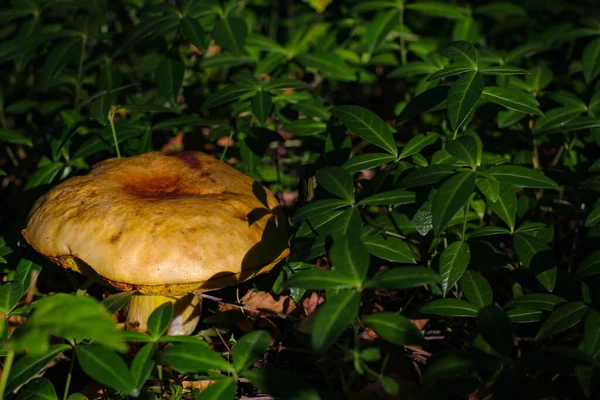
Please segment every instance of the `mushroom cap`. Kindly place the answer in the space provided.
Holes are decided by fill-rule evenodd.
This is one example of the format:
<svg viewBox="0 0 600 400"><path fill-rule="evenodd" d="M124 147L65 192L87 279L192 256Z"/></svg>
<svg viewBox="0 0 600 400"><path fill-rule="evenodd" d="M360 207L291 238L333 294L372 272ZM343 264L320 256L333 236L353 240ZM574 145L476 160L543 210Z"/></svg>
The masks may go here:
<svg viewBox="0 0 600 400"><path fill-rule="evenodd" d="M228 165L202 153L186 151L168 154L156 152L121 159L111 158L96 164L88 175L71 178L55 187L37 201L32 210L23 236L32 247L63 267L77 271L121 290L137 290L144 294L181 295L189 292L215 290L244 281L269 270L289 253L285 218L274 196L264 187Z"/></svg>

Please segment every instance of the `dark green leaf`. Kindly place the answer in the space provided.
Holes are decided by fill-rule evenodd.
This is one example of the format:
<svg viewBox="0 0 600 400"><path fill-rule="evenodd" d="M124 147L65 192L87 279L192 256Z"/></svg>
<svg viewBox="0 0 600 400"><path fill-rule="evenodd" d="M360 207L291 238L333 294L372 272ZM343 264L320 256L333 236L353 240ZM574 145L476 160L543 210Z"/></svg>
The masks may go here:
<svg viewBox="0 0 600 400"><path fill-rule="evenodd" d="M133 396L137 396L139 392L135 385L133 378L122 358L116 353L96 344L91 344L87 345L80 345L76 346L75 351L79 363L84 372L93 379L107 386Z"/></svg>
<svg viewBox="0 0 600 400"><path fill-rule="evenodd" d="M600 73L600 38L596 38L587 44L583 50L582 59L583 70L585 81L590 84Z"/></svg>
<svg viewBox="0 0 600 400"><path fill-rule="evenodd" d="M184 116L166 119L153 125L152 128L153 130L178 128L180 130L185 130L184 127L205 126L210 126L219 124L215 121L207 120L203 118L197 116L189 115Z"/></svg>
<svg viewBox="0 0 600 400"><path fill-rule="evenodd" d="M395 161L396 157L394 155L385 153L370 153L352 157L341 166L351 173L352 173L377 167L382 165L386 163Z"/></svg>
<svg viewBox="0 0 600 400"><path fill-rule="evenodd" d="M473 71L463 74L458 80L452 84L448 93L448 116L453 130L456 131L465 123L467 118L475 107L480 99L483 89L483 80L480 72Z"/></svg>
<svg viewBox="0 0 600 400"><path fill-rule="evenodd" d="M432 223L435 234L439 236L456 213L466 204L474 189L475 185L475 174L470 172L463 172L457 174L442 184L434 196L432 202Z"/></svg>
<svg viewBox="0 0 600 400"><path fill-rule="evenodd" d="M478 307L463 300L450 298L432 301L420 308L420 313L432 314L446 316L471 317L476 317L479 309Z"/></svg>
<svg viewBox="0 0 600 400"><path fill-rule="evenodd" d="M42 185L46 185L51 183L54 179L58 173L63 167L63 163L59 162L55 162L46 165L37 169L31 176L27 182L25 186L25 190L32 189Z"/></svg>
<svg viewBox="0 0 600 400"><path fill-rule="evenodd" d="M338 199L329 199L323 200L315 201L308 203L295 213L292 219L295 223L310 217L314 217L349 205L348 200Z"/></svg>
<svg viewBox="0 0 600 400"><path fill-rule="evenodd" d="M393 206L397 205L415 203L415 193L408 191L404 189L397 189L395 190L378 193L363 199L358 202L358 205L388 205Z"/></svg>
<svg viewBox="0 0 600 400"><path fill-rule="evenodd" d="M600 251L596 251L584 259L584 260L579 266L576 272L576 278L580 279L600 274Z"/></svg>
<svg viewBox="0 0 600 400"><path fill-rule="evenodd" d="M183 82L185 70L185 66L180 60L168 57L163 58L156 71L156 79L159 91L163 96L167 98L170 103L177 103L178 95Z"/></svg>
<svg viewBox="0 0 600 400"><path fill-rule="evenodd" d="M136 354L131 364L131 374L134 384L138 391L140 391L149 377L155 365L157 347L157 343L146 343Z"/></svg>
<svg viewBox="0 0 600 400"><path fill-rule="evenodd" d="M467 243L462 241L460 242L454 242L444 250L440 257L440 274L442 277L441 285L444 296L448 293L452 286L459 280L466 269L470 261L470 249Z"/></svg>
<svg viewBox="0 0 600 400"><path fill-rule="evenodd" d="M400 66L392 71L387 75L387 79L395 79L400 78L411 77L421 75L430 74L434 72L439 69L434 65L429 63L421 62L410 62Z"/></svg>
<svg viewBox="0 0 600 400"><path fill-rule="evenodd" d="M465 11L463 8L456 5L439 2L429 1L427 2L423 2L413 3L406 5L406 8L412 10L422 13L429 16L446 18L457 19L461 19L466 16Z"/></svg>
<svg viewBox="0 0 600 400"><path fill-rule="evenodd" d="M33 146L31 139L13 130L4 128L0 128L0 142L19 144L22 144L31 147Z"/></svg>
<svg viewBox="0 0 600 400"><path fill-rule="evenodd" d="M591 227L597 225L600 221L600 206L597 206L596 208L591 211L587 218L585 222L585 226L587 227Z"/></svg>
<svg viewBox="0 0 600 400"><path fill-rule="evenodd" d="M398 267L387 270L374 278L365 283L365 287L384 289L395 289L397 290L418 287L435 283L441 280L440 276L428 268L410 267Z"/></svg>
<svg viewBox="0 0 600 400"><path fill-rule="evenodd" d="M248 370L243 373L243 376L264 393L268 393L276 398L296 400L318 400L322 399L317 390L312 383L310 384L304 380L298 371L294 371L277 368L261 368L263 369Z"/></svg>
<svg viewBox="0 0 600 400"><path fill-rule="evenodd" d="M215 93L210 97L206 101L201 107L200 110L201 111L221 105L234 101L247 94L253 91L243 86L231 86L220 90Z"/></svg>
<svg viewBox="0 0 600 400"><path fill-rule="evenodd" d="M401 315L390 312L379 312L369 315L363 319L363 323L375 331L380 336L384 339L392 343L399 345L417 345L423 343L424 339L419 329L407 318Z"/></svg>
<svg viewBox="0 0 600 400"><path fill-rule="evenodd" d="M349 235L337 237L329 250L329 260L333 268L353 280L355 285L359 285L365 280L369 265L369 252L367 247L360 238L358 234L349 234Z"/></svg>
<svg viewBox="0 0 600 400"><path fill-rule="evenodd" d="M533 96L527 93L510 88L490 87L485 87L481 93L481 97L503 106L509 109L525 113L537 115L543 115L542 111L539 109L539 105Z"/></svg>
<svg viewBox="0 0 600 400"><path fill-rule="evenodd" d="M430 110L447 99L449 92L451 86L438 86L427 90L415 97L400 113L397 118L398 121L405 121Z"/></svg>
<svg viewBox="0 0 600 400"><path fill-rule="evenodd" d="M216 43L220 45L228 51L237 56L241 56L243 54L245 43L247 39L248 27L244 19L237 17L229 17L229 16L217 22L213 31L213 37Z"/></svg>
<svg viewBox="0 0 600 400"><path fill-rule="evenodd" d="M536 134L547 133L553 133L560 132L568 123L572 121L580 115L582 111L580 110L567 107L562 107L547 111L543 117L537 119L532 131Z"/></svg>
<svg viewBox="0 0 600 400"><path fill-rule="evenodd" d="M52 81L56 79L69 62L75 58L81 50L82 42L80 38L69 40L55 47L51 52L46 61L43 71L43 80L46 85L49 85Z"/></svg>
<svg viewBox="0 0 600 400"><path fill-rule="evenodd" d="M405 241L396 237L388 237L387 239L379 235L378 235L364 237L363 240L368 249L369 253L383 259L396 262L416 264L418 256Z"/></svg>
<svg viewBox="0 0 600 400"><path fill-rule="evenodd" d="M335 218L330 228L326 233L335 239L341 236L346 236L360 231L361 225L361 219L360 214L357 208L353 208L351 207L342 212L339 216Z"/></svg>
<svg viewBox="0 0 600 400"><path fill-rule="evenodd" d="M16 268L15 276L14 280L22 285L25 291L30 288L32 282L39 274L42 268L41 266L23 257L19 262Z"/></svg>
<svg viewBox="0 0 600 400"><path fill-rule="evenodd" d="M333 57L329 54L314 53L312 54L304 54L298 57L299 61L304 64L308 68L315 69L326 75L329 75L336 79L348 81L353 81L357 80L355 71L352 68L345 64L343 60L337 57Z"/></svg>
<svg viewBox="0 0 600 400"><path fill-rule="evenodd" d="M340 119L347 129L363 139L367 140L397 157L398 152L393 135L390 131L389 126L378 116L370 110L356 106L338 106L332 110L333 115Z"/></svg>
<svg viewBox="0 0 600 400"><path fill-rule="evenodd" d="M562 332L574 326L584 318L589 308L583 302L569 302L558 306L550 315L539 330L536 336L535 340L539 340L546 337Z"/></svg>
<svg viewBox="0 0 600 400"><path fill-rule="evenodd" d="M505 234L510 235L511 233L508 229L500 227L492 226L483 226L470 233L468 237L473 238L479 237L496 235Z"/></svg>
<svg viewBox="0 0 600 400"><path fill-rule="evenodd" d="M20 282L9 282L1 285L0 288L0 312L9 314L24 294L25 290L23 286Z"/></svg>
<svg viewBox="0 0 600 400"><path fill-rule="evenodd" d="M327 191L336 196L346 200L351 204L354 200L354 185L350 173L341 167L329 167L321 169L316 172L316 178L318 183Z"/></svg>
<svg viewBox="0 0 600 400"><path fill-rule="evenodd" d="M148 333L155 339L163 335L170 326L173 315L173 304L170 302L166 302L155 309L152 313L148 319L147 323L148 327Z"/></svg>
<svg viewBox="0 0 600 400"><path fill-rule="evenodd" d="M317 269L311 270L301 271L292 276L285 284L289 287L294 287L313 290L321 290L333 288L333 289L350 288L356 286L356 281L353 277L347 276L340 272L336 271Z"/></svg>
<svg viewBox="0 0 600 400"><path fill-rule="evenodd" d="M60 354L70 349L70 346L63 344L58 344L52 345L43 353L33 354L28 354L16 361L12 367L6 385L6 391L9 393L27 382L33 377L37 375L44 370L44 368Z"/></svg>
<svg viewBox="0 0 600 400"><path fill-rule="evenodd" d="M493 294L492 289L487 280L478 272L466 270L459 281L460 288L465 298L471 303L479 307L484 307L492 304L493 298Z"/></svg>
<svg viewBox="0 0 600 400"><path fill-rule="evenodd" d="M462 64L458 63L447 67L432 74L427 78L428 82L453 76L461 74L469 71L473 71L474 67L470 64Z"/></svg>
<svg viewBox="0 0 600 400"><path fill-rule="evenodd" d="M451 165L440 164L438 165L432 165L418 169L406 175L401 181L401 186L406 188L430 185L438 182L451 175L455 174L455 167Z"/></svg>
<svg viewBox="0 0 600 400"><path fill-rule="evenodd" d="M449 140L446 145L446 150L455 157L465 162L473 169L477 168L478 161L481 157L478 146L477 140L472 136L468 135L464 135L454 140Z"/></svg>
<svg viewBox="0 0 600 400"><path fill-rule="evenodd" d="M232 366L219 354L209 349L206 345L193 343L178 343L165 348L160 357L160 361L163 365L167 365L182 373L193 373L206 372L212 370L219 370L223 372L228 372L233 370Z"/></svg>
<svg viewBox="0 0 600 400"><path fill-rule="evenodd" d="M492 202L496 202L498 198L499 194L500 186L500 182L491 179L483 178L476 178L476 184L477 188L484 194L487 199Z"/></svg>
<svg viewBox="0 0 600 400"><path fill-rule="evenodd" d="M282 77L283 78L279 78L273 79L265 83L263 89L268 91L290 89L306 89L310 87L310 85L303 81L299 80ZM320 115L322 116L322 112Z"/></svg>
<svg viewBox="0 0 600 400"><path fill-rule="evenodd" d="M196 19L189 17L185 17L181 19L181 24L182 30L186 38L197 48L204 51L205 45L205 36L204 31L200 23Z"/></svg>
<svg viewBox="0 0 600 400"><path fill-rule="evenodd" d="M58 400L58 397L51 381L44 377L40 377L33 380L28 384L22 388L18 391L17 400Z"/></svg>
<svg viewBox="0 0 600 400"><path fill-rule="evenodd" d="M565 301L564 299L558 296L548 293L537 293L533 294L530 294L517 297L510 301L505 304L505 308L516 307L521 307L535 310L550 311L554 309L556 305Z"/></svg>
<svg viewBox="0 0 600 400"><path fill-rule="evenodd" d="M235 397L237 389L237 382L235 379L228 377L223 377L202 390L202 397L206 399L215 400L233 400Z"/></svg>
<svg viewBox="0 0 600 400"><path fill-rule="evenodd" d="M132 29L128 34L114 54L113 57L120 55L136 43L144 39L160 33L166 32L177 27L180 22L180 18L177 16L164 16L166 17L150 18L145 18Z"/></svg>
<svg viewBox="0 0 600 400"><path fill-rule="evenodd" d="M514 248L517 255L521 261L522 261L526 268L529 268L531 262L536 254L543 252L549 251L550 247L543 241L533 236L526 234L518 234L514 236Z"/></svg>
<svg viewBox="0 0 600 400"><path fill-rule="evenodd" d="M463 62L471 65L476 68L477 64L477 53L475 49L471 43L467 41L456 41L447 45L440 50L440 53L444 56L456 62Z"/></svg>
<svg viewBox="0 0 600 400"><path fill-rule="evenodd" d="M493 305L489 305L480 309L477 316L477 323L480 329L480 332L485 341L495 350L504 357L510 357L512 352L513 344L512 326L508 317L504 311Z"/></svg>
<svg viewBox="0 0 600 400"><path fill-rule="evenodd" d="M484 74L491 75L517 75L530 74L527 70L521 68L508 66L495 66L491 67L483 67L478 70Z"/></svg>
<svg viewBox="0 0 600 400"><path fill-rule="evenodd" d="M233 363L237 371L240 372L253 365L256 360L264 355L270 345L271 337L269 333L265 331L256 331L249 333L240 338L232 349Z"/></svg>
<svg viewBox="0 0 600 400"><path fill-rule="evenodd" d="M509 226L511 232L513 232L515 227L515 221L517 209L517 197L514 188L507 184L501 182L497 200L494 202L488 201L487 205L490 210Z"/></svg>
<svg viewBox="0 0 600 400"><path fill-rule="evenodd" d="M436 132L427 132L427 134L419 134L409 140L402 150L398 158L401 159L410 156L419 152L424 148L436 142L439 136Z"/></svg>
<svg viewBox="0 0 600 400"><path fill-rule="evenodd" d="M271 96L268 92L264 91L258 91L252 100L252 112L257 119L263 125L270 114L273 105Z"/></svg>
<svg viewBox="0 0 600 400"><path fill-rule="evenodd" d="M284 130L298 136L309 136L316 135L323 132L327 129L327 125L325 122L319 121L314 120L306 118L307 119L300 119L283 125L283 130Z"/></svg>
<svg viewBox="0 0 600 400"><path fill-rule="evenodd" d="M315 319L312 331L312 346L315 351L321 351L333 343L336 339L358 315L361 297L359 293L353 290L348 291L342 291L335 294L328 295L325 304L318 309Z"/></svg>
<svg viewBox="0 0 600 400"><path fill-rule="evenodd" d="M132 295L136 294L136 291L128 291L126 292L120 292L109 296L102 300L101 304L102 304L111 315L115 313L127 304Z"/></svg>
<svg viewBox="0 0 600 400"><path fill-rule="evenodd" d="M585 352L593 358L597 360L600 355L600 313L594 309L590 309L585 319L584 324L584 344Z"/></svg>
<svg viewBox="0 0 600 400"><path fill-rule="evenodd" d="M398 24L398 10L386 10L378 13L374 19L367 27L365 38L367 45L367 50L370 56L375 53L375 52L385 40L390 31Z"/></svg>
<svg viewBox="0 0 600 400"><path fill-rule="evenodd" d="M507 311L507 314L512 323L525 323L536 322L540 321L542 315L542 311L538 310L520 307L517 307Z"/></svg>
<svg viewBox="0 0 600 400"><path fill-rule="evenodd" d="M559 186L552 180L548 178L540 172L520 166L510 165L502 165L494 167L487 171L488 174L500 181L521 187L548 189L559 189Z"/></svg>

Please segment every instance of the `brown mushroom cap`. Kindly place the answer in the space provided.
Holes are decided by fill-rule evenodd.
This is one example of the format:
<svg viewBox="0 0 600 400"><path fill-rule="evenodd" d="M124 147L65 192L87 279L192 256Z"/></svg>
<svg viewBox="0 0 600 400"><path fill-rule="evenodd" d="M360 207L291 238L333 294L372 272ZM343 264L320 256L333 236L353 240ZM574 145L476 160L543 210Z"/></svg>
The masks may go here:
<svg viewBox="0 0 600 400"><path fill-rule="evenodd" d="M95 165L88 175L72 178L53 188L35 204L23 235L35 249L62 266L96 278L120 290L136 289L143 294L182 295L192 290L201 291L213 290L236 284L268 270L289 254L285 220L273 195L261 185L229 166L203 153L183 152L168 154L156 152L123 159L109 159Z"/></svg>

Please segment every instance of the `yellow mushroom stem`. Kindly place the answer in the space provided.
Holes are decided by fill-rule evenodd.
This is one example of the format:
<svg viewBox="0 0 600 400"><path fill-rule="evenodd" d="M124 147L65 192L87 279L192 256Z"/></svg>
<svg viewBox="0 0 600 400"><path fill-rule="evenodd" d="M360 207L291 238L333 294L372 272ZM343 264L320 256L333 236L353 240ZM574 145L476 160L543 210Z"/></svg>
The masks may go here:
<svg viewBox="0 0 600 400"><path fill-rule="evenodd" d="M188 335L192 333L199 322L202 306L201 298L192 294L181 296L170 296L152 295L134 294L130 299L124 310L125 318L125 326L127 330L135 330L141 332L147 332L147 321L153 311L163 304L169 302L173 304L174 310L172 321L166 335Z"/></svg>

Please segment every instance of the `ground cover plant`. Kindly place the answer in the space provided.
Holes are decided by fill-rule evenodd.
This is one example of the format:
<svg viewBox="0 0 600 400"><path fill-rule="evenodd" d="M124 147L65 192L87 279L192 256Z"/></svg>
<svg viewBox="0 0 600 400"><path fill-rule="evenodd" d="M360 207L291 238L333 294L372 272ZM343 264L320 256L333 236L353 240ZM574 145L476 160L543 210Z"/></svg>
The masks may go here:
<svg viewBox="0 0 600 400"><path fill-rule="evenodd" d="M594 398L600 364L600 10L593 2L523 0L518 2L456 1L285 1L17 0L0 4L0 158L1 200L0 261L4 272L0 292L2 372L0 398L33 399L133 398L210 399L258 398L563 399ZM169 152L183 150L203 151L228 163L274 191L289 218L291 255L269 274L235 287L205 294L201 324L192 336L164 336L174 310L166 304L150 316L147 334L120 330L119 312L132 293L118 293L56 267L29 247L20 235L33 202L53 186L70 177L87 173L92 164L110 157L126 157L159 150Z"/></svg>

